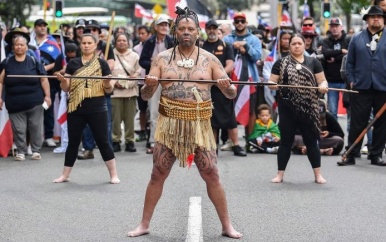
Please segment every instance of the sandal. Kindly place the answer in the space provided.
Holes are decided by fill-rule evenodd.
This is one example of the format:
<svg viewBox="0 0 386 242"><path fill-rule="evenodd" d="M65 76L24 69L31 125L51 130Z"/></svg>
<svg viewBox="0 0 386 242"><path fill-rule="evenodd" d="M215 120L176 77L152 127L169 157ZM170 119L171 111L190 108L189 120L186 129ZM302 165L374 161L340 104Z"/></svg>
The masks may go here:
<svg viewBox="0 0 386 242"><path fill-rule="evenodd" d="M25 155L20 153L16 154L16 155L14 159L16 161L24 161L25 159Z"/></svg>
<svg viewBox="0 0 386 242"><path fill-rule="evenodd" d="M40 153L34 152L32 154L32 160L41 160L41 156Z"/></svg>

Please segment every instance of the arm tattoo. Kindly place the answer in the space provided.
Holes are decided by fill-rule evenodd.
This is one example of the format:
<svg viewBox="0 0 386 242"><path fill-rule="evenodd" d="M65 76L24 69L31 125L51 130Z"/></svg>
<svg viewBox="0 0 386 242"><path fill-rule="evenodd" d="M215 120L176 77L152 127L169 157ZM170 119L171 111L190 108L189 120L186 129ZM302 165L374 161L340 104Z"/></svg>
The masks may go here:
<svg viewBox="0 0 386 242"><path fill-rule="evenodd" d="M147 100L151 98L153 95L154 91L154 87L149 87L151 86L144 85L141 89L141 96L143 100Z"/></svg>

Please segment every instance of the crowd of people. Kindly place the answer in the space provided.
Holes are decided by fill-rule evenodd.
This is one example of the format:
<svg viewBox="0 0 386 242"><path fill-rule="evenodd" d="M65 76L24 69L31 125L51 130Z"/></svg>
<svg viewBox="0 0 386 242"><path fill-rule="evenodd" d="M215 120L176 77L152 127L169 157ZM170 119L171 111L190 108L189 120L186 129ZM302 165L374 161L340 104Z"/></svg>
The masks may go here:
<svg viewBox="0 0 386 242"><path fill-rule="evenodd" d="M42 143L50 147L56 147L53 130L55 125L53 103L57 95L67 104L67 129L62 134L62 146L65 157L63 173L53 182L59 183L68 181L76 159L94 159L94 147L98 147L108 169L111 184L119 183L114 152L121 152L123 140L126 152L137 152L136 142L146 142L146 154L153 154L153 171L147 188L142 221L137 228L129 232L128 236L139 236L148 233L151 218L162 191L163 185L177 159L181 167L190 167L194 161L207 187L209 196L215 207L223 227L223 235L239 239L242 235L233 228L229 218L224 191L218 175L217 158L218 151L231 150L235 156L245 157L249 154L264 153L277 154L278 171L272 182L283 183L284 172L292 153L307 155L314 173L316 184L326 183L321 171L321 155L340 155L344 148L344 133L338 122L339 99L343 96L337 90L352 89L358 93L348 95L348 146L352 146L373 115L379 111L386 101L386 80L382 77L386 67L384 57L386 53L384 29L386 0L379 0L362 16L368 27L357 34L345 33L342 21L336 17L330 18L328 31L324 37L317 33L314 19L310 17L303 18L300 31L283 25L273 29L267 25L251 26L245 14L240 12L233 15L233 24L218 24L213 18L205 24L205 40L201 33L197 15L188 8L177 8L175 21L161 16L150 25L137 26L133 34L125 27L117 27L112 31L92 19L78 19L74 25L63 25L58 33L48 34L47 23L42 19L36 20L31 33L23 25L7 32L4 23L0 25L3 31L4 55L0 70L0 93L4 91L5 95L0 100L0 108L6 106L11 121L16 149L15 160L23 161L29 153L34 160L40 160ZM386 114L378 118L368 138L367 153L372 165L386 166L382 156L386 140ZM355 165L355 157L360 156L362 140L346 158L338 162L338 166ZM243 82L260 81L267 85L249 88L246 95ZM245 148L239 142L238 124L244 125ZM140 128L135 136L135 117L138 112ZM33 78L28 75L53 75L57 78ZM246 99L249 105L241 107L238 101ZM215 84L204 83L199 80L216 80ZM230 83L232 79L240 82L237 88ZM16 78L7 77L13 74L27 76ZM347 71L341 76L342 65ZM183 80L197 80L194 84ZM84 149L79 153L80 142Z"/></svg>

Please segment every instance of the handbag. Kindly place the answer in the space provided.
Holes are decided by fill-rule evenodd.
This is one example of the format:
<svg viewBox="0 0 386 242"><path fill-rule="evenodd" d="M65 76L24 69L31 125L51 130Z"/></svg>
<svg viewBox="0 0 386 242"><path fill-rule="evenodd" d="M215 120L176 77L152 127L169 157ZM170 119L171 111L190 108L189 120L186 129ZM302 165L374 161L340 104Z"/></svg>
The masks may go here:
<svg viewBox="0 0 386 242"><path fill-rule="evenodd" d="M119 80L118 83L122 86L127 89L130 89L136 86L136 82L135 81L123 80ZM129 75L130 77L130 73L126 70L125 66L118 55L116 55L116 56L124 70L128 77Z"/></svg>

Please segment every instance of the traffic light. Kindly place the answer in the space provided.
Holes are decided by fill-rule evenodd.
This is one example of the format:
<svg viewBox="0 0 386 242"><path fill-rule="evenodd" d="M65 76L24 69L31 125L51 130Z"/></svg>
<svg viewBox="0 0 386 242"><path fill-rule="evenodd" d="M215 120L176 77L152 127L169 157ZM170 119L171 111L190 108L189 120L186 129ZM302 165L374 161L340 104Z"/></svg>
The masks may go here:
<svg viewBox="0 0 386 242"><path fill-rule="evenodd" d="M63 15L63 1L59 0L55 1L55 17L57 18L61 18Z"/></svg>
<svg viewBox="0 0 386 242"><path fill-rule="evenodd" d="M323 17L326 18L330 18L331 16L330 3L326 2L324 3L323 4Z"/></svg>
<svg viewBox="0 0 386 242"><path fill-rule="evenodd" d="M50 10L51 4L48 0L46 3L46 9L47 11Z"/></svg>

